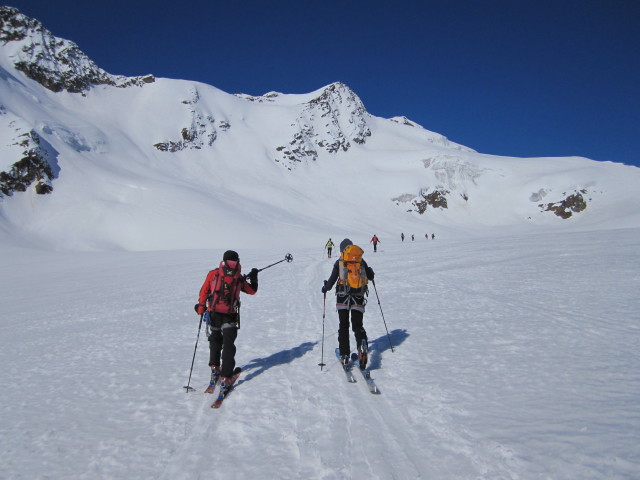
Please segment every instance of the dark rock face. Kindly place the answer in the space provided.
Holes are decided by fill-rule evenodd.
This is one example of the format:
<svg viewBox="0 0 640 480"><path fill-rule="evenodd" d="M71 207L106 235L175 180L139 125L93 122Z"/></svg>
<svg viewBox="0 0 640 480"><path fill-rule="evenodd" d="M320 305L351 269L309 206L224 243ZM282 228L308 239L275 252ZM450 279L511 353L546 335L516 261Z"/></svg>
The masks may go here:
<svg viewBox="0 0 640 480"><path fill-rule="evenodd" d="M4 47L9 43L17 42L19 48L13 56L15 68L53 92L67 91L73 93L82 93L96 85L107 85L120 87L139 86L156 81L153 76L135 77L113 76L101 69L81 51L75 43L58 38L45 29L41 23L22 14L14 7L0 6L0 41Z"/></svg>
<svg viewBox="0 0 640 480"><path fill-rule="evenodd" d="M297 128L288 144L279 146L275 149L279 153L274 160L290 169L297 163L307 160L316 161L319 149L331 153L346 152L352 146L351 142L358 144L364 144L371 133L366 120L368 113L358 96L344 84L338 82L329 86L317 97L308 102L299 116L293 126Z"/></svg>
<svg viewBox="0 0 640 480"><path fill-rule="evenodd" d="M39 194L45 194L50 193L53 189L51 182L55 176L53 170L47 159L47 155L40 145L41 139L33 130L27 133L24 133L18 136L16 144L24 149L21 158L16 162L6 171L0 172L0 197L5 196L10 196L15 192L25 192L29 186L35 183L35 191Z"/></svg>
<svg viewBox="0 0 640 480"><path fill-rule="evenodd" d="M444 189L437 189L429 193L422 191L420 193L421 200L415 200L411 203L419 214L424 214L429 206L433 208L448 209L447 196L450 192Z"/></svg>
<svg viewBox="0 0 640 480"><path fill-rule="evenodd" d="M582 194L587 194L587 190L584 189L567 196L563 201L545 204L539 204L539 207L544 211L549 211L564 219L568 219L575 213L584 211L587 207L587 203Z"/></svg>
<svg viewBox="0 0 640 480"><path fill-rule="evenodd" d="M214 116L199 104L200 96L197 90L193 89L191 100L183 100L181 103L187 106L191 119L191 123L189 127L185 127L180 130L180 139L161 142L154 144L155 149L165 152L176 152L189 149L200 149L206 146L212 146L218 135L218 130L226 131L230 129L231 125L225 120L216 123Z"/></svg>

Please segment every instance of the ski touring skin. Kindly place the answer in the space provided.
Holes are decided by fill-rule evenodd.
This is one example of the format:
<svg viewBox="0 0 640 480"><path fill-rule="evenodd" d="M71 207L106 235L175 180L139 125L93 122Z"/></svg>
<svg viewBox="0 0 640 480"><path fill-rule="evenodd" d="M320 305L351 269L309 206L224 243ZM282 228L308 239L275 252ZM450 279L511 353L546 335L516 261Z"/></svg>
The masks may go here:
<svg viewBox="0 0 640 480"><path fill-rule="evenodd" d="M240 375L242 371L240 367L236 367L233 374L231 378L231 385L227 386L222 384L217 398L210 407L216 409L220 408L223 402L235 387L236 382Z"/></svg>
<svg viewBox="0 0 640 480"><path fill-rule="evenodd" d="M336 356L342 367L345 373L347 381L350 383L356 383L357 381L353 373L353 363L351 360L345 365L344 366L341 362L341 358L340 353L338 348L336 348L335 351Z"/></svg>
<svg viewBox="0 0 640 480"><path fill-rule="evenodd" d="M370 393L375 394L379 394L381 393L372 377L370 372L367 368L363 369L357 368L363 376L367 384ZM354 352L351 356L351 363L357 365L358 359L358 354Z"/></svg>

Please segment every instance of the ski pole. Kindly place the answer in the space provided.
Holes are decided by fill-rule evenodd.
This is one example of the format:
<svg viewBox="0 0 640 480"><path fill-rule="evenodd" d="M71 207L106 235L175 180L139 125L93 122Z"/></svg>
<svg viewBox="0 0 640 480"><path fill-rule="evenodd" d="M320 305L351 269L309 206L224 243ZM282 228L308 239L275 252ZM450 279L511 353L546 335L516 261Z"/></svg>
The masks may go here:
<svg viewBox="0 0 640 480"><path fill-rule="evenodd" d="M260 269L258 269L258 272L260 272L264 270L282 262L286 261L289 263L293 261L293 258L291 254L289 253L288 252L285 256L285 258L279 261L269 265Z"/></svg>
<svg viewBox="0 0 640 480"><path fill-rule="evenodd" d="M326 301L326 292L324 292L323 301L323 315L322 332L321 363L318 364L322 370L325 365L324 360L324 347L325 327L325 323Z"/></svg>
<svg viewBox="0 0 640 480"><path fill-rule="evenodd" d="M391 340L390 336L384 316L380 301L377 290L374 279L372 280L378 303L379 306L386 331L390 347L392 352L394 352L394 349Z"/></svg>
<svg viewBox="0 0 640 480"><path fill-rule="evenodd" d="M197 337L195 345L193 357L190 372L187 386L182 387L185 388L187 393L191 390L194 390L194 388L190 386L190 382L192 374L198 343L200 333L204 315L203 313L200 317L200 321L199 324Z"/></svg>

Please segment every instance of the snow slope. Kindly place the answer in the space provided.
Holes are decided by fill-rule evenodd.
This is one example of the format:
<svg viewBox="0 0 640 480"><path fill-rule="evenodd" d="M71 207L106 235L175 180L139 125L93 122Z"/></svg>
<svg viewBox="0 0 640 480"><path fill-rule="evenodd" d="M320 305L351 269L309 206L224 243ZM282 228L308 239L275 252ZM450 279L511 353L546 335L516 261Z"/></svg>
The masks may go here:
<svg viewBox="0 0 640 480"><path fill-rule="evenodd" d="M41 42L29 50L10 42L0 48L0 166L6 173L23 154L23 143L39 146L54 174L51 194L37 195L35 186L0 197L0 412L0 479L69 478L238 478L635 479L640 477L639 241L638 168L577 158L517 159L480 154L400 117L385 119L370 116L350 88L337 82L305 95L231 95L208 85L182 80L112 77L83 56L75 46L37 30ZM218 412L209 408L212 398L201 393L208 381L207 340L201 333L192 382L198 392L184 393L199 323L192 307L206 274L228 248L238 249L245 269L273 264L290 251L295 259L261 272L259 294L245 299L236 360L246 369L238 387ZM320 250L330 235L337 245L345 236L366 247L374 232L382 239L381 252L368 252L389 330L388 336L373 291L365 319L372 349L371 368L382 395L370 396L362 381L350 386L333 357L338 323L328 295L323 340L321 287L332 266ZM78 93L48 90L13 67L17 51L36 59L41 53L54 74L74 70L127 88L95 84ZM562 201L575 192L583 192L588 207L565 221L538 206ZM448 209L430 208L420 216L413 202L436 191L448 191ZM57 51L70 55L71 63L50 56ZM400 231L418 239L400 243ZM328 365L322 372L317 365L323 357Z"/></svg>
<svg viewBox="0 0 640 480"><path fill-rule="evenodd" d="M382 395L370 396L363 382L348 385L332 353L336 345L337 316L328 295L324 344L325 370L318 368L323 353L321 281L329 275L332 262L317 248L292 249L294 259L261 272L259 294L244 299L237 360L246 370L237 388L218 411L209 408L212 398L202 392L208 380L208 344L201 333L192 381L198 392L184 393L199 323L191 308L208 269L219 260L223 250L147 252L49 252L7 247L2 250L0 380L0 478L23 479L65 478L144 479L242 478L325 479L369 478L508 479L634 479L640 477L640 329L638 325L640 270L638 228L597 232L554 233L459 240L440 238L412 242L383 237L379 253L366 249L395 352L391 352L375 293L371 294L365 320L372 348L371 369ZM240 249L244 269L265 266L284 257L285 245L281 250ZM352 237L365 246L368 238Z"/></svg>
<svg viewBox="0 0 640 480"><path fill-rule="evenodd" d="M307 94L294 95L271 92L261 96L231 95L210 85L184 80L115 77L100 69L71 42L53 36L40 23L2 6L0 68L0 173L8 172L24 155L20 146L26 135L38 140L56 177L46 181L54 190L45 196L36 194L36 182L25 190L0 196L0 240L58 250L156 250L236 246L275 245L286 237L288 245L304 246L330 230L345 236L355 231L391 235L434 231L459 238L512 231L541 232L612 229L640 226L640 208L636 198L640 180L640 168L573 157L519 159L481 154L401 117L385 119L370 115L355 92L339 81ZM565 221L540 206L558 203L579 192L588 207ZM429 207L421 216L415 203L436 191L447 197L447 207ZM16 66L26 63L42 75L30 78ZM55 92L43 85L61 86Z"/></svg>

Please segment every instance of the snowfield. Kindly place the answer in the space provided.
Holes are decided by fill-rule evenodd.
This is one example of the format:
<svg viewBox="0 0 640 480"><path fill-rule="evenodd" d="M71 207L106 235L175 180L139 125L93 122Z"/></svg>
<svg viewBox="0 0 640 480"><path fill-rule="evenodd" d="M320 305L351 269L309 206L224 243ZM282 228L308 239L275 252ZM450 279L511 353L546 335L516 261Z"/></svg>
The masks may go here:
<svg viewBox="0 0 640 480"><path fill-rule="evenodd" d="M219 478L230 479L640 479L640 228L593 232L529 234L465 240L416 236L415 242L383 237L378 254L367 244L370 234L350 237L365 248L367 260L376 273L376 285L389 332L388 338L373 288L364 318L372 349L371 372L382 393L371 396L359 374L357 384L348 384L332 352L338 343L333 291L327 296L324 345L322 335L323 296L319 290L333 263L320 252L329 235L308 248L293 250L294 262L280 264L261 272L259 293L244 297L236 360L246 371L220 410L209 409L213 396L202 393L208 381L208 341L201 331L191 383L197 392L184 393L200 320L192 309L207 271L218 263L224 250L189 250L138 252L52 252L4 246L0 251L1 266L0 433L0 479L197 479ZM276 248L239 250L244 271L283 259L287 245ZM323 356L327 366L321 371L318 365Z"/></svg>
<svg viewBox="0 0 640 480"><path fill-rule="evenodd" d="M134 78L122 89L91 80L106 75L87 56L15 11L4 6L0 55L0 168L5 183L0 202L0 480L70 479L203 480L213 479L636 480L640 478L640 209L637 202L640 168L577 157L520 159L479 153L402 118L375 118L348 86L338 81L308 94L231 95L211 85L185 80ZM209 408L215 397L202 393L209 381L208 342L193 308L207 272L218 265L226 249L238 250L245 272L277 262L290 252L295 260L262 271L258 294L244 297L236 359L245 372L219 411ZM364 247L369 265L375 270L377 293L371 288L365 321L371 348L370 370L382 394L372 396L357 371L358 383L349 385L334 355L338 325L333 292L324 301L320 290L334 263L321 252L330 236L337 246L345 236ZM60 77L88 87L81 93L49 90L43 86ZM15 64L27 59L32 70L47 66L44 78L29 79ZM196 392L185 392L197 338L198 344L191 383ZM368 240L376 233L383 243L375 255ZM48 195L37 195L39 181L51 188Z"/></svg>

